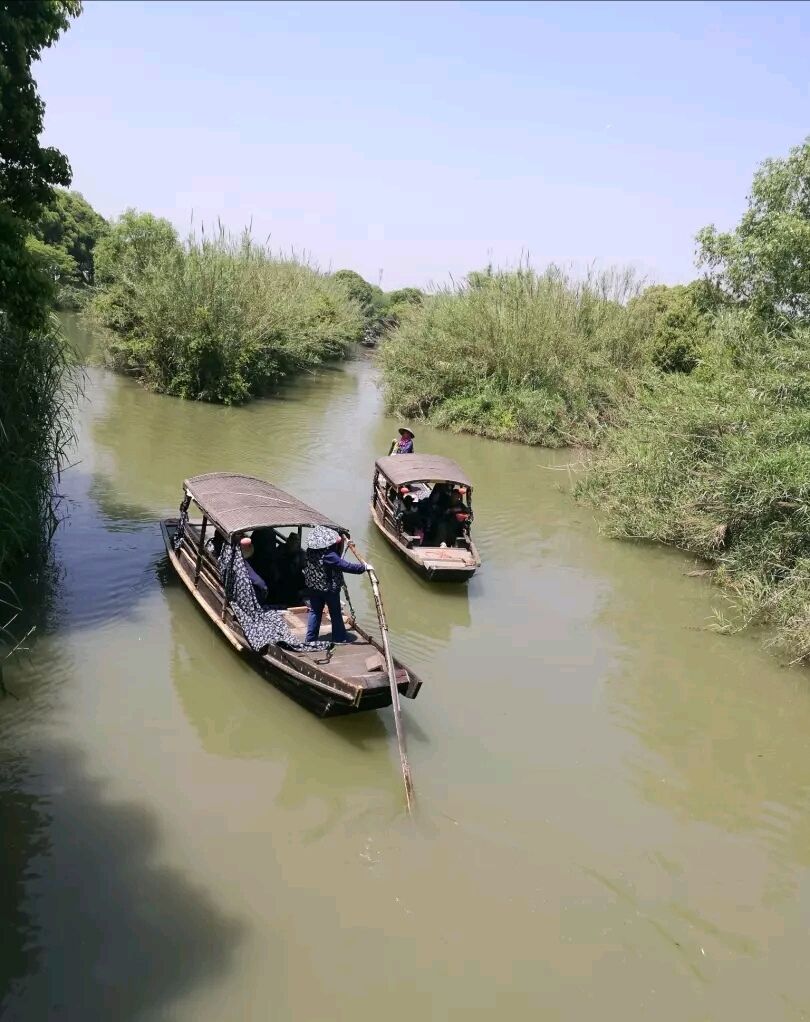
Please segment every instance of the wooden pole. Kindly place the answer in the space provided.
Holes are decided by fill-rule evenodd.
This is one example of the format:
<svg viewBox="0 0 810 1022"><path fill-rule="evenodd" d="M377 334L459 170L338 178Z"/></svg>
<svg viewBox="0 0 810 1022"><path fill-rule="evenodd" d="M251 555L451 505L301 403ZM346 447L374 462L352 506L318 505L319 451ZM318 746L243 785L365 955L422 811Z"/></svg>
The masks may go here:
<svg viewBox="0 0 810 1022"><path fill-rule="evenodd" d="M204 514L202 520L199 543L197 553L194 580L194 585L197 589L201 570L203 555L206 529L207 525L207 514Z"/></svg>
<svg viewBox="0 0 810 1022"><path fill-rule="evenodd" d="M392 698L392 706L399 753L405 789L407 812L411 814L415 800L415 794L407 754L404 728L401 717L401 711L394 660L391 651L385 614L376 573L372 570L367 572L375 601L381 632L382 641ZM353 542L349 539L348 546L358 560L363 561Z"/></svg>

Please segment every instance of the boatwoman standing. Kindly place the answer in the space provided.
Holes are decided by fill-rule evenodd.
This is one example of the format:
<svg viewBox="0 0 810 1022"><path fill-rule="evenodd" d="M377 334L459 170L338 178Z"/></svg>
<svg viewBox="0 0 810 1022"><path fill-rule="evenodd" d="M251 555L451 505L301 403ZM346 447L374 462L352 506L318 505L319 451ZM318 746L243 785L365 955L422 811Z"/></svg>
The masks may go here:
<svg viewBox="0 0 810 1022"><path fill-rule="evenodd" d="M342 558L344 541L336 531L325 526L316 526L309 534L303 572L309 607L307 630L307 643L318 638L324 607L328 609L332 627L332 641L336 643L353 642L355 637L348 635L343 621L340 596L343 583L343 573L360 574L372 569L370 564L349 562Z"/></svg>
<svg viewBox="0 0 810 1022"><path fill-rule="evenodd" d="M414 452L414 433L406 427L400 427L398 431L400 439L392 441L391 447L388 454L409 454Z"/></svg>

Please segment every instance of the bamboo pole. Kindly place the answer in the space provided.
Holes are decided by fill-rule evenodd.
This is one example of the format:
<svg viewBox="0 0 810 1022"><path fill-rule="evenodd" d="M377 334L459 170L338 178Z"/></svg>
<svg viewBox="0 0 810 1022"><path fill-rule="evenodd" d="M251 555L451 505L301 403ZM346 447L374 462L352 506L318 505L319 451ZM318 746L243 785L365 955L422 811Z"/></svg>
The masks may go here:
<svg viewBox="0 0 810 1022"><path fill-rule="evenodd" d="M371 585L377 611L391 692L393 713L402 773L405 787L406 807L409 814L412 812L415 799L414 789L408 760L404 728L401 717L401 711L395 666L389 640L388 631L378 580L375 572L371 570L367 572ZM348 544L349 548L358 560L363 561L353 542L349 539Z"/></svg>

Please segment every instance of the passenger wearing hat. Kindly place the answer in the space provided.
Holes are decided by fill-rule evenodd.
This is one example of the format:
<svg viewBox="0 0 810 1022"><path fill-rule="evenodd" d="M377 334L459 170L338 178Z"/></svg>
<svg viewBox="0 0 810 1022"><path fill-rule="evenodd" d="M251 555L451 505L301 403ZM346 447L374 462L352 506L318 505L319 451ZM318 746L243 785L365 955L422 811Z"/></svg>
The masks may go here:
<svg viewBox="0 0 810 1022"><path fill-rule="evenodd" d="M324 607L328 609L332 627L332 642L339 643L355 641L347 634L343 620L340 597L344 573L361 574L371 569L371 564L350 562L342 559L343 539L336 531L325 526L315 526L308 538L303 572L308 598L309 610L306 642L316 641L319 633Z"/></svg>
<svg viewBox="0 0 810 1022"><path fill-rule="evenodd" d="M400 439L392 441L391 449L388 454L409 454L414 452L414 433L406 427L400 427L398 431Z"/></svg>

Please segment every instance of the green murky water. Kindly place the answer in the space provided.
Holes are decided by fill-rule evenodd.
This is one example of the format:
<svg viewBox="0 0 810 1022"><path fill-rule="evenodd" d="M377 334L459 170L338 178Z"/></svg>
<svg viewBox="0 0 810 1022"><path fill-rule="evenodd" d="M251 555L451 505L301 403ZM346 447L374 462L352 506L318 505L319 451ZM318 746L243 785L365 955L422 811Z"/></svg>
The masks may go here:
<svg viewBox="0 0 810 1022"><path fill-rule="evenodd" d="M810 1017L810 813L810 690L805 673L783 669L752 637L724 638L705 629L718 598L677 554L603 540L592 518L568 496L567 456L418 429L418 448L456 457L476 480L476 532L485 567L464 590L431 587L413 576L369 527L367 504L373 458L386 449L395 424L383 414L372 365L362 359L294 385L281 398L231 410L151 395L128 380L92 366L79 418L79 462L62 481L71 514L57 538L61 576L32 654L9 669L7 681L21 699L0 704L5 895L1 896L3 1019L222 1021L477 1019L800 1019ZM166 569L157 521L176 507L185 475L229 468L264 476L347 522L380 574L397 650L426 680L418 701L403 703L419 814L406 819L390 714L319 722L268 685L232 655ZM352 580L354 605L371 622L371 599L362 580Z"/></svg>

